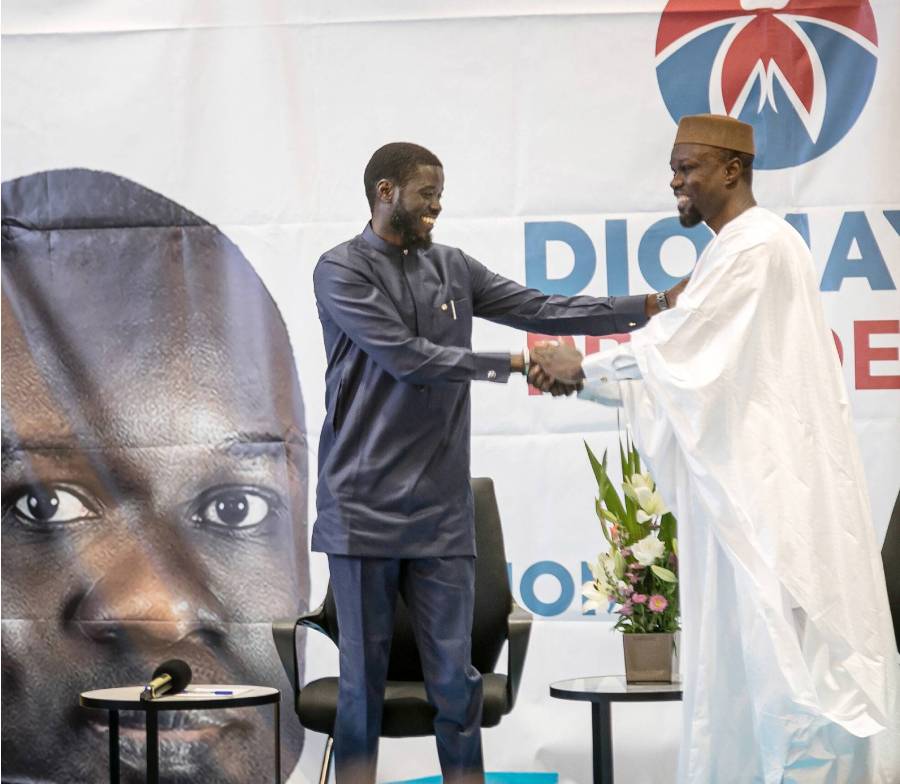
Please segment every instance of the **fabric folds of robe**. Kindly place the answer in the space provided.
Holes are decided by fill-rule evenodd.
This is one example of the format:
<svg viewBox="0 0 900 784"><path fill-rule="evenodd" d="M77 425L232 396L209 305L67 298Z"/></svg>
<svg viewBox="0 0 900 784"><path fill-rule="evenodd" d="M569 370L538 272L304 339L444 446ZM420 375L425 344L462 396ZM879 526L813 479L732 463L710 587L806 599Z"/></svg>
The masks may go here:
<svg viewBox="0 0 900 784"><path fill-rule="evenodd" d="M678 781L694 784L728 782L888 783L899 781L897 695L898 658L863 471L836 349L821 306L812 257L800 236L780 218L757 206L727 224L705 250L677 307L658 316L614 352L586 359L587 397L604 398L600 375L642 378L618 384L634 438L668 504L678 517L685 694L683 741Z"/></svg>

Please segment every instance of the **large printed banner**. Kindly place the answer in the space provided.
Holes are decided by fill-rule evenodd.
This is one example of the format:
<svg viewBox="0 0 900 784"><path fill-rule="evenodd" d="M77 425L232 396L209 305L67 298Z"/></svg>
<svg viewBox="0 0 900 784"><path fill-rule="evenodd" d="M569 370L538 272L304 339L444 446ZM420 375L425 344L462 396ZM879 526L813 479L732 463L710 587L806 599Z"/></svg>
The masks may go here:
<svg viewBox="0 0 900 784"><path fill-rule="evenodd" d="M754 186L758 202L787 218L813 249L824 307L842 360L879 536L883 536L900 484L900 193L893 165L900 153L900 6L890 0L461 0L457 2L223 3L21 0L4 3L2 53L3 298L2 303L2 781L94 782L106 777L105 718L76 707L79 691L143 682L162 659L187 659L198 681L269 684L283 690L282 756L292 782L316 781L325 738L298 727L268 625L316 604L324 594L328 565L308 548L319 428L324 414L324 354L310 276L320 253L360 232L369 216L361 176L372 151L387 141L410 140L431 148L444 163L446 188L434 240L460 247L500 274L555 294L622 295L662 289L689 273L712 234L704 226L684 230L675 217L668 159L678 117L693 112L724 112L754 124L758 148ZM590 723L586 706L550 699L547 686L557 679L622 671L621 645L608 615L582 612L581 584L603 543L593 510L595 488L582 443L615 456L624 424L618 411L575 400L538 396L517 377L505 385L473 384L472 474L494 477L504 529L513 594L536 618L519 703L484 739L488 770L557 773L561 782L590 781ZM265 781L271 772L271 711L174 713L161 724L161 765L167 782ZM680 723L678 704L622 706L615 714L616 777L639 784L673 781ZM433 740L383 741L378 780L412 779L438 771ZM142 780L144 746L141 716L122 714L124 780ZM304 679L337 674L337 651L321 634L302 638ZM477 350L516 350L541 337L477 321L473 341ZM587 354L629 338L620 336L570 337Z"/></svg>

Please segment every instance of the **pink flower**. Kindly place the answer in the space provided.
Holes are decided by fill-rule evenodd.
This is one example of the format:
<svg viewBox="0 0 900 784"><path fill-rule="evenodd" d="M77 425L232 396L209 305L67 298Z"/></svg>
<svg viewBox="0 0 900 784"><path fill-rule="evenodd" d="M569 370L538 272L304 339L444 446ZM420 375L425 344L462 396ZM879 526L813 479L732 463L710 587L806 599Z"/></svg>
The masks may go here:
<svg viewBox="0 0 900 784"><path fill-rule="evenodd" d="M629 572L627 576L629 582L633 585L640 581L640 575Z"/></svg>
<svg viewBox="0 0 900 784"><path fill-rule="evenodd" d="M651 611L656 612L661 612L665 610L668 605L666 598L658 594L654 594L649 599L648 605Z"/></svg>
<svg viewBox="0 0 900 784"><path fill-rule="evenodd" d="M622 615L629 616L633 614L633 607L630 601L627 601L619 608L618 613Z"/></svg>
<svg viewBox="0 0 900 784"><path fill-rule="evenodd" d="M631 601L635 604L642 604L646 602L648 597L644 594L637 593L633 593L631 597Z"/></svg>

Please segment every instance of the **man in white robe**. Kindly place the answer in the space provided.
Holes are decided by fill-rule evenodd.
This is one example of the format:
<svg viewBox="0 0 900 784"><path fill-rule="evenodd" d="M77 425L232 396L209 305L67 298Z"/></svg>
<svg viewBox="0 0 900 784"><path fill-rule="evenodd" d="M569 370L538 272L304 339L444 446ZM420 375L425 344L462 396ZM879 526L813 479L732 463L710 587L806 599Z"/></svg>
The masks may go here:
<svg viewBox="0 0 900 784"><path fill-rule="evenodd" d="M730 118L704 115L683 118L671 156L672 183L683 225L705 221L716 234L699 259L689 283L675 305L632 334L630 343L583 359L577 350L550 342L531 354L549 380L585 381L584 397L624 404L635 441L679 523L684 695L683 732L678 781L693 784L894 784L900 781L897 703L898 658L864 476L835 345L823 315L812 256L798 233L782 219L755 205L752 193L753 128Z"/></svg>

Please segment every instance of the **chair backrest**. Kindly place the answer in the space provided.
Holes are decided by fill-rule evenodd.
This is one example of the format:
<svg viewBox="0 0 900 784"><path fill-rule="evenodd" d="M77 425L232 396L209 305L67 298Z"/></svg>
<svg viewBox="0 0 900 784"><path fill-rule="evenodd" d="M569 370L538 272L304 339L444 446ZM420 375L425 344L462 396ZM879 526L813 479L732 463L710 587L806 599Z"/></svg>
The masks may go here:
<svg viewBox="0 0 900 784"><path fill-rule="evenodd" d="M472 637L472 664L482 673L493 672L507 635L506 624L512 601L500 517L492 480L488 478L472 478L471 483L473 494L477 556L476 561L475 598ZM407 609L402 597L398 597L388 672L388 680L421 681L423 677L421 665ZM339 631L330 581L326 592L323 630L338 645Z"/></svg>
<svg viewBox="0 0 900 784"><path fill-rule="evenodd" d="M882 557L890 609L892 614L895 639L900 652L900 494L898 494L882 547Z"/></svg>
<svg viewBox="0 0 900 784"><path fill-rule="evenodd" d="M500 516L495 494L493 482L490 478L472 478L472 485L474 500L476 539L477 550L475 596L472 641L472 664L482 673L493 672L507 637L507 620L512 608L512 598Z"/></svg>

